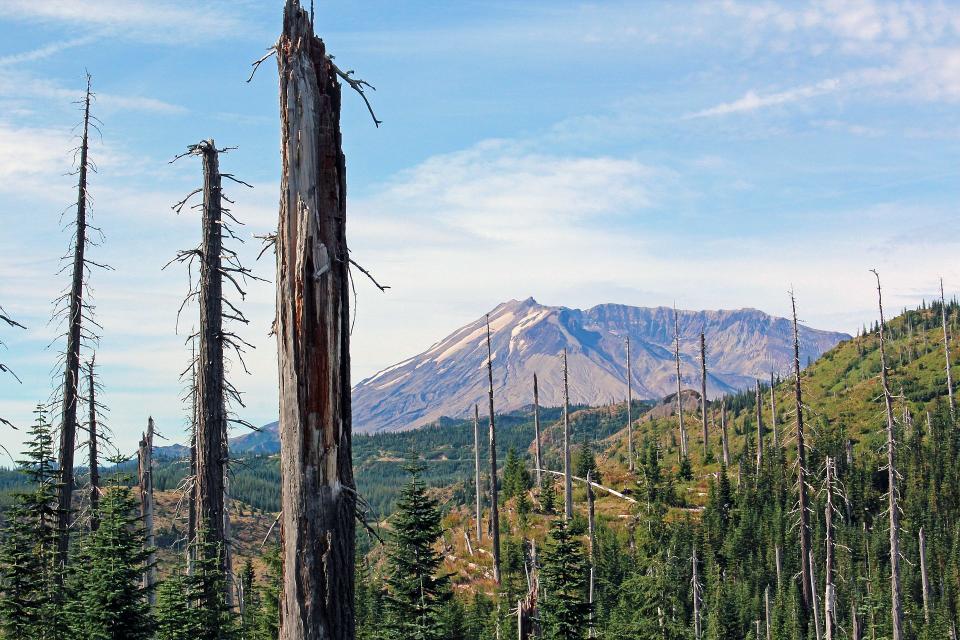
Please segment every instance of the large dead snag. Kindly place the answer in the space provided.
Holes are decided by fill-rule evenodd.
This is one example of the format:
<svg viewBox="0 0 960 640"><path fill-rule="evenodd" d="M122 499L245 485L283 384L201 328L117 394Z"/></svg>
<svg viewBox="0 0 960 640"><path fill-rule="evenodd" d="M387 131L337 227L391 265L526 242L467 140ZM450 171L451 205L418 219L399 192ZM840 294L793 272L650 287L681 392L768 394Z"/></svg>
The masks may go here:
<svg viewBox="0 0 960 640"><path fill-rule="evenodd" d="M876 270L872 270L877 280L878 304L880 317L879 330L881 365L881 383L884 399L886 419L886 435L888 495L889 539L891 574L891 624L893 640L903 640L903 606L900 564L900 547L899 543L900 525L900 514L898 500L898 478L895 461L896 441L892 394L890 390L885 348L884 317L880 279Z"/></svg>
<svg viewBox="0 0 960 640"><path fill-rule="evenodd" d="M833 632L836 614L836 593L834 581L834 557L835 547L833 517L835 508L833 502L834 487L835 461L827 455L825 463L826 480L825 484L826 502L824 511L825 539L825 569L824 606L824 627L826 640L833 640Z"/></svg>
<svg viewBox="0 0 960 640"><path fill-rule="evenodd" d="M815 607L814 601L815 595L812 588L810 557L811 553L811 540L806 471L806 451L804 433L803 410L800 361L799 336L795 297L791 290L790 294L792 310L794 346L794 365L795 383L794 387L796 420L797 466L797 485L799 506L798 506L800 522L799 530L800 542L802 595L804 607L808 613Z"/></svg>
<svg viewBox="0 0 960 640"><path fill-rule="evenodd" d="M148 420L148 426L140 441L138 449L138 483L140 495L141 515L145 533L144 545L149 554L143 578L143 586L147 593L151 606L155 601L156 569L154 519L154 511L153 468L152 462L154 427L154 422L152 416Z"/></svg>
<svg viewBox="0 0 960 640"><path fill-rule="evenodd" d="M595 498L593 490L591 477L592 471L588 470L586 481L587 487L588 515L589 557L589 570L588 601L590 608L589 638L595 637L594 613L596 568L595 533Z"/></svg>
<svg viewBox="0 0 960 640"><path fill-rule="evenodd" d="M944 296L943 281L941 277L940 281L941 305L941 315L943 335L944 350L946 365L945 365L950 415L952 420L955 420L955 404L953 390L952 371L949 340L949 335L947 325L946 305Z"/></svg>
<svg viewBox="0 0 960 640"><path fill-rule="evenodd" d="M486 318L486 341L488 353L487 366L488 379L489 423L489 444L491 513L490 518L490 523L492 542L493 568L494 580L499 584L501 579L500 572L500 542L498 492L497 477L496 438L492 365L491 335L489 320L489 314Z"/></svg>
<svg viewBox="0 0 960 640"><path fill-rule="evenodd" d="M478 543L482 538L482 507L480 453L479 416L479 409L475 403L474 410L474 443L475 465L475 505L476 535Z"/></svg>
<svg viewBox="0 0 960 640"><path fill-rule="evenodd" d="M775 380L773 371L771 371L770 378L770 412L771 428L773 439L773 443L775 450L779 450L780 445L777 421L776 409Z"/></svg>
<svg viewBox="0 0 960 640"><path fill-rule="evenodd" d="M700 337L701 382L701 415L702 425L703 451L704 461L709 457L709 440L707 418L707 377L706 354L705 333L701 330Z"/></svg>
<svg viewBox="0 0 960 640"><path fill-rule="evenodd" d="M626 363L627 385L627 427L628 449L628 468L632 473L635 469L635 459L633 437L632 402L632 385L631 354L630 339L628 335L626 338ZM537 463L541 467L539 457Z"/></svg>
<svg viewBox="0 0 960 640"><path fill-rule="evenodd" d="M699 565L696 544L694 544L692 550L692 556L691 560L692 570L692 575L691 584L692 590L693 612L694 636L695 640L701 640L702 636L702 613L701 608L702 592L702 588L699 581L698 566Z"/></svg>
<svg viewBox="0 0 960 640"><path fill-rule="evenodd" d="M677 386L677 411L679 426L681 454L684 458L688 455L687 436L684 424L683 416L682 397L682 383L680 353L679 348L680 340L678 314L675 307L674 310L675 338L675 355Z"/></svg>
<svg viewBox="0 0 960 640"><path fill-rule="evenodd" d="M83 113L80 145L78 149L76 216L74 222L74 240L70 255L63 257L72 262L70 287L54 302L54 316L60 316L65 322L66 345L63 355L63 378L58 394L61 403L60 434L58 461L61 477L58 493L58 516L57 541L58 561L61 567L66 565L69 546L72 517L72 497L75 486L74 467L78 413L81 349L84 344L97 341L97 336L84 326L84 322L98 326L93 320L89 301L85 299L87 275L91 266L103 267L85 257L89 233L100 231L89 225L88 212L90 201L88 190L88 175L92 166L89 156L89 136L91 128L97 129L91 114L92 91L91 77L88 73L86 90L81 106Z"/></svg>
<svg viewBox="0 0 960 640"><path fill-rule="evenodd" d="M251 346L225 327L225 320L248 322L241 310L228 299L224 291L224 280L228 281L242 299L246 295L240 283L256 277L239 262L236 252L224 246L225 237L236 238L230 224L241 224L224 205L223 178L249 186L220 169L219 155L228 149L219 149L211 138L189 146L185 152L175 157L198 156L202 159L203 185L172 207L179 213L194 194L202 193L202 239L199 247L179 252L174 260L191 265L195 259L200 261L199 288L192 287L184 304L195 297L199 300L200 328L196 335L198 349L190 371L194 377L192 393L195 406L192 434L191 530L189 542L203 552L207 561L218 564L225 578L228 603L232 593L232 576L229 529L228 488L229 459L228 442L228 422L247 423L229 416L228 400L243 405L239 391L226 379L226 351L232 349L242 365L244 348ZM217 594L210 592L207 606L214 607ZM202 540L195 540L198 532L202 533Z"/></svg>
<svg viewBox="0 0 960 640"><path fill-rule="evenodd" d="M563 394L564 404L563 409L564 449L563 454L564 476L564 516L566 521L571 521L573 514L572 479L571 446L571 433L569 415L569 393L567 351L564 347L562 358L563 370Z"/></svg>
<svg viewBox="0 0 960 640"><path fill-rule="evenodd" d="M721 427L722 449L723 463L729 470L730 463L729 442L726 421L726 402L721 399L721 414L720 419Z"/></svg>
<svg viewBox="0 0 960 640"><path fill-rule="evenodd" d="M926 545L926 538L923 527L921 527L918 534L920 567L921 573L921 580L923 607L925 623L930 624L931 597L929 577L927 562Z"/></svg>
<svg viewBox="0 0 960 640"><path fill-rule="evenodd" d="M357 500L351 456L352 440L350 370L349 257L346 239L346 179L340 129L341 88L322 41L314 35L310 17L296 0L286 0L283 31L276 47L280 82L281 152L282 164L280 211L276 237L277 277L276 324L280 401L282 544L283 575L279 640L343 640L355 637L354 592L355 540Z"/></svg>
<svg viewBox="0 0 960 640"><path fill-rule="evenodd" d="M542 490L542 475L539 469L542 467L541 444L540 421L540 410L539 403L538 382L537 375L534 373L533 381L534 403L535 450L536 480L538 490Z"/></svg>

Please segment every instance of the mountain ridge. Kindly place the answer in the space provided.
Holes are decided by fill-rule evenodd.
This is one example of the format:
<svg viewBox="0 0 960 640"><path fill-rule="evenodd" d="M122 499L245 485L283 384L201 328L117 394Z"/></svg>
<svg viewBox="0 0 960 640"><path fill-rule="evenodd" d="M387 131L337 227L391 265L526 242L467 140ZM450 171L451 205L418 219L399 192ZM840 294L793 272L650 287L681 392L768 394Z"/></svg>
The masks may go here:
<svg viewBox="0 0 960 640"><path fill-rule="evenodd" d="M494 364L495 412L510 411L531 403L533 373L539 376L541 404L554 407L562 403L562 376L559 354L567 348L571 403L594 405L624 400L626 392L625 337L630 336L635 399L658 399L676 389L673 309L669 307L635 307L611 302L584 309L541 305L533 297L501 303L484 316L456 330L422 352L362 380L353 388L353 423L357 432L374 432L416 428L444 416L462 418L470 414L473 404L486 405L486 316L490 321L492 355ZM752 386L757 379L788 370L792 362L792 322L752 308L732 310L676 311L681 337L681 361L684 386L699 388L699 334L702 328L707 337L708 397L715 397ZM801 359L812 360L850 336L846 333L816 330L800 325Z"/></svg>

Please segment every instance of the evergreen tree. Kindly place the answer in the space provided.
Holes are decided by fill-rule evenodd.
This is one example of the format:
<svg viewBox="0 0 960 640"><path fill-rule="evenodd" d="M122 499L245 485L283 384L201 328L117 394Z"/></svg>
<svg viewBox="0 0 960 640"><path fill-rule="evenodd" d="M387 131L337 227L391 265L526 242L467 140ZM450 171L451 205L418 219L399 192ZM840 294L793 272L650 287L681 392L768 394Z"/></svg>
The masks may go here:
<svg viewBox="0 0 960 640"><path fill-rule="evenodd" d="M532 481L529 473L523 461L518 455L514 447L510 447L504 466L503 485L503 496L504 500L524 494L532 487Z"/></svg>
<svg viewBox="0 0 960 640"><path fill-rule="evenodd" d="M25 477L29 490L12 495L15 503L5 512L5 522L0 539L0 630L4 638L23 640L50 640L63 637L62 618L57 596L58 588L56 557L56 499L59 479L55 467L51 428L46 419L42 405L35 410L36 419L29 432L30 439L25 443L25 458L18 462L19 470Z"/></svg>
<svg viewBox="0 0 960 640"><path fill-rule="evenodd" d="M189 580L181 571L177 571L158 584L155 614L156 628L155 640L194 640L203 632L198 628L197 621L191 606Z"/></svg>
<svg viewBox="0 0 960 640"><path fill-rule="evenodd" d="M582 478L586 479L588 474L591 474L591 479L595 482L602 483L602 476L598 468L592 446L586 440L578 452L574 463L575 475Z"/></svg>
<svg viewBox="0 0 960 640"><path fill-rule="evenodd" d="M443 626L443 609L451 595L448 576L437 576L443 556L433 548L441 537L441 515L438 503L427 495L425 486L418 478L420 467L410 466L412 478L403 490L392 522L394 530L388 551L388 569L385 600L389 637L406 640L441 640L447 637Z"/></svg>
<svg viewBox="0 0 960 640"><path fill-rule="evenodd" d="M540 612L544 637L548 640L579 640L586 637L589 622L590 606L587 595L588 577L588 565L582 545L574 538L564 519L557 519L551 528L550 539L544 554L541 576L541 584L544 594L541 599Z"/></svg>

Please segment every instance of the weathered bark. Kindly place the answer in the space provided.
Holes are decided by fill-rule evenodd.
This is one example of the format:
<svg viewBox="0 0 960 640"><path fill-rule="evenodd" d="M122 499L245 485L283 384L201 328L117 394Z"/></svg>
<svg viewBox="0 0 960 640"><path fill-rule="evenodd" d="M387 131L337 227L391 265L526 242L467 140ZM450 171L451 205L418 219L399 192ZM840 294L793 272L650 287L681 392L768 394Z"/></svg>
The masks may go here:
<svg viewBox="0 0 960 640"><path fill-rule="evenodd" d="M58 492L57 542L58 562L61 568L66 566L70 537L69 533L72 517L72 498L74 487L74 462L76 439L83 310L85 256L87 225L87 209L88 193L87 186L89 159L89 135L91 95L91 78L88 74L85 98L81 142L79 152L77 209L76 214L72 274L66 330L67 341L65 355L58 467L60 471L60 484Z"/></svg>
<svg viewBox="0 0 960 640"><path fill-rule="evenodd" d="M705 334L701 331L700 338L701 379L701 414L702 424L703 452L704 460L708 459L709 451L709 440L707 420L707 376L706 357Z"/></svg>
<svg viewBox="0 0 960 640"><path fill-rule="evenodd" d="M631 354L630 337L626 336L626 364L627 386L627 428L628 450L628 468L631 473L635 470L635 459L633 437L632 402L632 372L631 368L632 364Z"/></svg>
<svg viewBox="0 0 960 640"><path fill-rule="evenodd" d="M797 484L799 498L800 524L799 530L801 561L801 573L803 604L808 614L814 607L815 592L811 591L812 582L811 577L810 554L811 550L809 513L806 474L806 453L804 437L803 408L800 366L799 337L795 298L791 291L791 298L793 325L794 352L795 396L796 424L797 460L798 477Z"/></svg>
<svg viewBox="0 0 960 640"><path fill-rule="evenodd" d="M766 640L771 640L772 636L772 623L771 625L772 612L770 594L770 588L768 584L764 591L764 602L765 624L765 634Z"/></svg>
<svg viewBox="0 0 960 640"><path fill-rule="evenodd" d="M534 373L533 383L534 389L534 415L535 437L535 459L537 468L536 473L536 481L538 490L542 490L542 475L540 469L542 468L541 445L540 422L540 413L538 389L538 382L537 375Z"/></svg>
<svg viewBox="0 0 960 640"><path fill-rule="evenodd" d="M779 543L775 545L775 566L777 582L777 587L778 593L781 588L782 582L782 573L783 569L782 560L783 560L782 553L782 548Z"/></svg>
<svg viewBox="0 0 960 640"><path fill-rule="evenodd" d="M571 434L569 416L569 401L567 355L567 351L564 347L563 354L563 380L564 402L563 417L564 439L564 518L568 521L572 518L573 512L572 483L571 446Z"/></svg>
<svg viewBox="0 0 960 640"><path fill-rule="evenodd" d="M682 396L682 388L681 365L679 351L680 338L677 312L674 307L675 333L675 354L677 385L677 409L680 437L680 451L682 456L686 457L688 454L687 437L683 419Z"/></svg>
<svg viewBox="0 0 960 640"><path fill-rule="evenodd" d="M764 432L762 420L762 399L759 379L756 382L756 396L755 400L756 408L756 425L757 445L756 462L758 474L763 464L764 440Z"/></svg>
<svg viewBox="0 0 960 640"><path fill-rule="evenodd" d="M724 465L729 469L730 463L729 442L726 421L726 405L725 401L721 400L721 416L720 420L721 424L722 452Z"/></svg>
<svg viewBox="0 0 960 640"><path fill-rule="evenodd" d="M824 604L824 627L826 640L832 640L835 614L835 587L833 582L834 568L834 552L833 509L833 476L834 472L832 459L828 456L825 461L826 471L826 503L824 511L825 535L825 581Z"/></svg>
<svg viewBox="0 0 960 640"><path fill-rule="evenodd" d="M352 444L350 374L349 257L346 240L346 180L340 130L341 88L322 41L314 35L310 17L296 0L287 0L282 34L277 45L280 86L281 145L282 167L280 209L276 240L277 266L277 303L276 328L279 368L283 573L279 640L352 640L355 635L354 588L356 496L351 453Z"/></svg>
<svg viewBox="0 0 960 640"><path fill-rule="evenodd" d="M863 632L861 619L857 611L855 602L851 602L851 635L850 633L851 640L862 640L862 634Z"/></svg>
<svg viewBox="0 0 960 640"><path fill-rule="evenodd" d="M771 370L770 381L771 429L772 431L774 448L779 449L780 445L777 420L776 409L775 384L774 374Z"/></svg>
<svg viewBox="0 0 960 640"><path fill-rule="evenodd" d="M90 524L90 532L96 531L99 526L99 511L100 483L98 459L98 436L96 386L94 369L95 365L95 355L92 355L88 365L88 443L89 488Z"/></svg>
<svg viewBox="0 0 960 640"><path fill-rule="evenodd" d="M953 390L952 371L948 331L947 327L946 308L942 277L940 281L941 305L941 314L943 334L944 350L946 366L945 365L949 405L951 420L955 420L955 404Z"/></svg>
<svg viewBox="0 0 960 640"><path fill-rule="evenodd" d="M191 371L191 424L189 484L188 509L188 528L186 550L187 572L192 575L195 557L197 525L197 489L196 485L197 467L197 444L198 400L198 388L197 363L194 338L192 342Z"/></svg>
<svg viewBox="0 0 960 640"><path fill-rule="evenodd" d="M202 543L199 548L208 561L218 563L226 581L228 596L231 591L227 528L229 514L225 506L226 480L228 457L226 436L227 430L223 331L223 226L222 193L218 151L213 140L205 140L194 147L196 153L202 157L203 173L202 234L199 298L200 316L197 393L198 409L196 431L196 481L197 523ZM212 609L216 606L217 594L209 593L205 604Z"/></svg>
<svg viewBox="0 0 960 640"><path fill-rule="evenodd" d="M884 397L886 418L886 436L888 488L889 538L891 574L891 627L893 640L903 640L903 606L900 567L900 547L899 543L900 515L898 501L896 461L896 442L892 395L890 391L886 356L884 327L885 321L882 303L882 292L878 273L873 271L877 281L878 303L880 318L879 329L881 364L881 384Z"/></svg>
<svg viewBox="0 0 960 640"><path fill-rule="evenodd" d="M498 501L497 472L496 443L492 362L491 339L489 320L489 315L487 315L486 321L488 360L487 358L489 414L489 436L490 484L491 508L490 523L492 542L493 566L494 580L499 584L501 580L500 565L500 541Z"/></svg>
<svg viewBox="0 0 960 640"><path fill-rule="evenodd" d="M931 604L930 599L931 595L926 555L926 538L923 528L921 527L918 534L919 540L919 549L921 576L923 607L925 623L930 625L930 614Z"/></svg>
<svg viewBox="0 0 960 640"><path fill-rule="evenodd" d="M143 578L143 587L147 590L149 602L152 606L155 602L156 568L156 560L154 551L155 545L154 518L154 504L152 466L153 438L154 434L154 422L152 416L148 420L147 430L143 435L138 448L138 482L140 493L141 515L145 533L144 544L145 549L150 550Z"/></svg>
<svg viewBox="0 0 960 640"><path fill-rule="evenodd" d="M482 503L481 484L479 432L479 412L478 405L474 405L474 442L475 464L475 506L476 532L477 542L481 541L482 537Z"/></svg>

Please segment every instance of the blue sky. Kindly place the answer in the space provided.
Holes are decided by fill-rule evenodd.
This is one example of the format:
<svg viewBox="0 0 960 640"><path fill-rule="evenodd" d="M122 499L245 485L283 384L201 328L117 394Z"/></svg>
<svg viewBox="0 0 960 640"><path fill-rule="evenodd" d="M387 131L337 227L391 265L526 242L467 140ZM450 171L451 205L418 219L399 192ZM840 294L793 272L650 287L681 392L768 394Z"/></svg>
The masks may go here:
<svg viewBox="0 0 960 640"><path fill-rule="evenodd" d="M870 267L881 270L891 311L933 296L942 274L949 295L960 289L955 211L960 197L960 6L930 2L697 3L423 2L321 2L316 26L338 61L378 87L370 96L384 126L374 128L359 97L345 92L343 126L348 168L348 234L354 257L393 289L383 295L359 279L353 351L355 381L415 353L506 299L532 296L547 304L584 307L606 302L703 308L756 307L775 314L788 313L787 288L795 286L803 320L816 327L852 331L875 316ZM169 207L199 183L197 160L167 161L201 137L239 148L223 158L222 167L256 186L229 190L247 242L240 251L261 277L273 279L273 260L255 261L258 235L275 227L279 164L276 68L270 60L247 85L250 66L277 39L281 1L188 2L184 0L0 0L0 304L29 330L0 329L8 348L0 355L24 380L0 379L0 414L25 425L33 405L49 396L57 330L48 324L51 301L66 282L57 265L69 242L59 216L75 197L70 152L85 69L92 72L103 133L91 150L99 169L91 184L95 219L106 238L91 254L117 271L93 273L93 298L105 333L97 354L118 445L129 451L151 413L167 438L181 440L185 422L177 377L188 361L183 339L198 311L187 309L176 334L176 311L187 284L184 269L159 270L177 251L197 243L200 227L194 211L175 215ZM239 333L258 347L247 359L251 374L232 372L248 403L241 415L257 424L276 417L275 348L268 332L274 300L271 283L251 283L243 307L252 322ZM21 435L5 430L0 443L14 447Z"/></svg>

